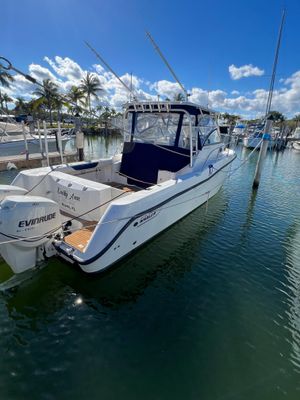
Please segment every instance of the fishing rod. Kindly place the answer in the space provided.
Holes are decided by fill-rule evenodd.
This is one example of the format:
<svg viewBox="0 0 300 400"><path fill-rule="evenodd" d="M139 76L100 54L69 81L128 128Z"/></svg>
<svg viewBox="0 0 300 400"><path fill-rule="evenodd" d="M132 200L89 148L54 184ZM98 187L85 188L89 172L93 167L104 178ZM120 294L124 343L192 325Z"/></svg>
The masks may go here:
<svg viewBox="0 0 300 400"><path fill-rule="evenodd" d="M156 43L151 35L148 31L146 31L146 35L147 35L154 48L157 52L169 70L176 82L177 82L184 93L186 102L188 100L188 96L189 96L187 91L177 76L165 57L162 53L159 47Z"/></svg>
<svg viewBox="0 0 300 400"><path fill-rule="evenodd" d="M132 95L134 100L137 100L137 98L134 94L131 86L131 89L115 72L110 66L103 58L95 49L95 48L90 45L87 41L83 41L86 45L95 55L101 62L101 63L105 65L105 66L117 79L128 92Z"/></svg>

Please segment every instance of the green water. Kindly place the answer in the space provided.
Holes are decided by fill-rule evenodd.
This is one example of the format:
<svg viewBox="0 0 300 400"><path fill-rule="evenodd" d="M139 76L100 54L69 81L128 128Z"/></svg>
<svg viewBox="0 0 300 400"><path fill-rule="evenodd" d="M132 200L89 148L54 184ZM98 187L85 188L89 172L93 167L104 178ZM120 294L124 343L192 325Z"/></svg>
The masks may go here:
<svg viewBox="0 0 300 400"><path fill-rule="evenodd" d="M257 154L228 180L221 191L207 205L200 208L156 238L102 276L89 276L56 259L13 292L0 294L0 399L146 399L269 400L300 399L300 154L291 149L279 154L268 154L260 187L256 195L251 194L251 186ZM13 172L0 175L2 183L12 180ZM113 144L99 150L102 154L115 152ZM0 263L1 279L8 273L7 267ZM249 153L238 148L239 159ZM236 160L232 168L236 168L240 161Z"/></svg>

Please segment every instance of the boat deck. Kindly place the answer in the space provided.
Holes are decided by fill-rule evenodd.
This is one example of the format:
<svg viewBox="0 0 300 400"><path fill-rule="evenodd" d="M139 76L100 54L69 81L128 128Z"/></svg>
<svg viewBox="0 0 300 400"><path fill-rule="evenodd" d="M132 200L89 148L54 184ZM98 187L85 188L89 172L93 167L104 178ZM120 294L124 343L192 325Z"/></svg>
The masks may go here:
<svg viewBox="0 0 300 400"><path fill-rule="evenodd" d="M91 237L94 230L95 226L87 226L68 235L64 238L65 243L82 252L83 252L87 245Z"/></svg>
<svg viewBox="0 0 300 400"><path fill-rule="evenodd" d="M127 192L136 192L142 190L144 189L134 185L126 185L121 183L115 182L105 182L105 184L115 188L120 189Z"/></svg>
<svg viewBox="0 0 300 400"><path fill-rule="evenodd" d="M78 219L83 225L83 227L75 232L71 233L64 238L65 243L82 252L84 251L90 239L97 224L97 221L86 221ZM105 184L115 188L123 190L125 192L137 192L143 189L133 185L126 185L115 182L105 182ZM69 218L75 218L70 215L64 212L61 214Z"/></svg>

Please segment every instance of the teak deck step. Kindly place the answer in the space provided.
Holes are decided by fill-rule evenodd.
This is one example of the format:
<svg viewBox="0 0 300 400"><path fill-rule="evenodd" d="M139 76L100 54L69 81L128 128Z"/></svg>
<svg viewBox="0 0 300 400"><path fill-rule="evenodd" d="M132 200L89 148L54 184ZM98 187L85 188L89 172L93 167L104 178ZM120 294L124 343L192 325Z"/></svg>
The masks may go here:
<svg viewBox="0 0 300 400"><path fill-rule="evenodd" d="M91 237L95 227L94 226L92 227L86 227L72 233L73 234L67 235L64 239L64 241L71 246L82 252L83 252L89 241Z"/></svg>
<svg viewBox="0 0 300 400"><path fill-rule="evenodd" d="M143 189L135 185L128 185L116 182L110 181L112 182L106 182L104 183L110 186L115 188L120 189L126 192L134 192L142 190Z"/></svg>

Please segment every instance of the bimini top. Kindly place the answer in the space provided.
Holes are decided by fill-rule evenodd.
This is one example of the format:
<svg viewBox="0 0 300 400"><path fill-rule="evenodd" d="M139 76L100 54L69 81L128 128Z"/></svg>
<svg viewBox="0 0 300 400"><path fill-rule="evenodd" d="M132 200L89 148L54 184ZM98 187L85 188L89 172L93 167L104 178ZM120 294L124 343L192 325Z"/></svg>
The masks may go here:
<svg viewBox="0 0 300 400"><path fill-rule="evenodd" d="M216 112L205 107L196 104L191 102L187 102L155 101L146 101L140 102L130 102L124 105L126 112L148 112L146 113L153 112L168 112L173 113L171 112L177 113L183 110L191 115L196 115L194 116L206 114L210 115L217 114Z"/></svg>

